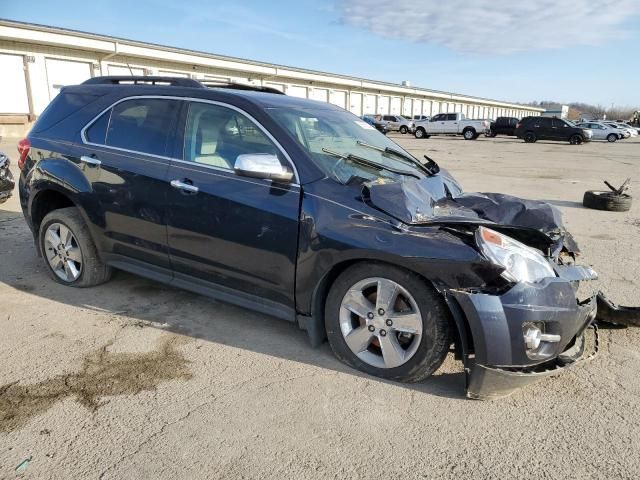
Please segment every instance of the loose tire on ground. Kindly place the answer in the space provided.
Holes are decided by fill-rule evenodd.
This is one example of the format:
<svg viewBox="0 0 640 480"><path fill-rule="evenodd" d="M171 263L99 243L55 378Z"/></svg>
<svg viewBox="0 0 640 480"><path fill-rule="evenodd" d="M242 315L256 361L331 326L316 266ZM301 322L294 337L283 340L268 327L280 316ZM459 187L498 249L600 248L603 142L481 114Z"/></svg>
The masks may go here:
<svg viewBox="0 0 640 480"><path fill-rule="evenodd" d="M61 209L55 210L46 215L40 224L38 241L47 272L53 280L64 285L83 288L98 285L109 280L113 270L101 261L98 255L96 247L88 228L76 206ZM55 273L47 258L47 243L45 239L50 226L55 224L63 225L71 232L80 251L81 259L81 268L79 276L71 281L65 281Z"/></svg>
<svg viewBox="0 0 640 480"><path fill-rule="evenodd" d="M416 382L425 379L438 369L444 360L450 347L452 337L448 309L438 294L421 277L407 270L385 264L368 262L354 265L343 272L335 281L331 288L326 301L325 316L325 325L329 342L336 357L346 364L368 374L400 382ZM394 282L411 295L419 312L422 331L414 346L414 353L403 363L392 368L382 368L372 365L354 353L347 343L341 327L341 319L344 319L344 301L359 283L372 278L382 279ZM365 328L366 319L354 313L352 317L354 322L361 322L352 328ZM380 347L378 354L382 351L381 345L375 346L375 339L363 352L371 350L376 352L376 348ZM374 310L378 307L372 301L365 306L366 311L373 305ZM374 335L381 335L383 331L379 330ZM380 336L374 337L380 340Z"/></svg>
<svg viewBox="0 0 640 480"><path fill-rule="evenodd" d="M620 195L610 191L597 191L589 190L584 193L583 201L583 205L589 208L608 211L624 212L630 210L632 203L632 199L631 195L624 194Z"/></svg>

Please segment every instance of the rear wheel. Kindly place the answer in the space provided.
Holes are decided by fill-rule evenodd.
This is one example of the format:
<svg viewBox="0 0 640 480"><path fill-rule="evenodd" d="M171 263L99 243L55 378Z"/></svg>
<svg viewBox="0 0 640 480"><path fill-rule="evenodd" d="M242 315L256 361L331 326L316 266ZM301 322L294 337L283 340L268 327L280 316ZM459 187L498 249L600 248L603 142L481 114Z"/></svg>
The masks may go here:
<svg viewBox="0 0 640 480"><path fill-rule="evenodd" d="M617 135L612 133L613 134L609 134L607 137L608 142L612 143L617 141L618 137Z"/></svg>
<svg viewBox="0 0 640 480"><path fill-rule="evenodd" d="M100 284L108 280L111 275L111 268L106 265L99 259L96 247L91 237L88 229L78 209L74 207L70 207L52 211L44 217L39 230L39 236L40 248L44 258L48 273L57 282L65 285L77 287L87 287Z"/></svg>
<svg viewBox="0 0 640 480"><path fill-rule="evenodd" d="M336 279L327 297L325 324L330 345L336 356L345 363L366 373L388 379L405 382L415 382L427 378L441 365L447 354L451 341L448 311L441 298L419 277L413 273L396 267L374 263L354 265Z"/></svg>
<svg viewBox="0 0 640 480"><path fill-rule="evenodd" d="M468 128L470 129L465 129L463 132L463 136L465 140L472 140L477 138L476 132L474 129Z"/></svg>
<svg viewBox="0 0 640 480"><path fill-rule="evenodd" d="M401 134L406 134L408 132L408 128L406 126L402 125L399 130Z"/></svg>
<svg viewBox="0 0 640 480"><path fill-rule="evenodd" d="M582 144L584 140L582 136L579 134L575 134L570 137L569 142L572 145L578 145Z"/></svg>
<svg viewBox="0 0 640 480"><path fill-rule="evenodd" d="M524 141L527 143L535 143L537 140L535 133L531 132L526 132L524 136Z"/></svg>

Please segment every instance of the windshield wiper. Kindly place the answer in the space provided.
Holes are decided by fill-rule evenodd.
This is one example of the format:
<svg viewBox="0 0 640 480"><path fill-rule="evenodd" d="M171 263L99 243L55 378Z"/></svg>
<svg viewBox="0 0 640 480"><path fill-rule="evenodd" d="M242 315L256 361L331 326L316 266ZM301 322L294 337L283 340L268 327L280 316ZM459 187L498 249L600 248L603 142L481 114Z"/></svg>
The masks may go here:
<svg viewBox="0 0 640 480"><path fill-rule="evenodd" d="M336 157L347 160L366 166L379 170L384 170L401 175L411 176L417 179L421 179L418 175L404 170L398 169L384 165L350 153L344 154L337 152L332 151L325 148L321 148L323 152Z"/></svg>
<svg viewBox="0 0 640 480"><path fill-rule="evenodd" d="M361 141L355 142L359 145L379 151L383 153L390 154L394 155L407 161L402 163L408 163L413 166L418 168L425 173L430 176L434 176L439 170L439 168L435 171L421 163L421 162L405 154L398 150L388 147L383 148L372 145L366 143Z"/></svg>

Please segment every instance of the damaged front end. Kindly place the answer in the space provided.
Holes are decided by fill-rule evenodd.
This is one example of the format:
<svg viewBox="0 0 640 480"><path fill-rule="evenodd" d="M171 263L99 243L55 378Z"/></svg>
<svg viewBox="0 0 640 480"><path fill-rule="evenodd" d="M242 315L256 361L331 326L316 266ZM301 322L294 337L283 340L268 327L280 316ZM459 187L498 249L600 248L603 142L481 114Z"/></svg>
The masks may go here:
<svg viewBox="0 0 640 480"><path fill-rule="evenodd" d="M559 210L548 203L521 199L507 195L491 193L465 193L445 171L444 175L417 181L366 185L362 197L373 207L384 211L412 229L437 226L455 235L480 252L485 259L502 270L502 283L498 285L479 285L475 288L441 285L437 286L445 298L456 324L459 336L459 352L465 364L468 398L491 399L504 396L523 386L546 376L556 374L584 358L587 332L593 332L593 348L597 349L597 329L590 329L597 315L598 299L596 295L582 302L577 299L577 287L580 282L597 279L597 275L590 267L575 265L575 259L580 250L571 235L565 230Z"/></svg>

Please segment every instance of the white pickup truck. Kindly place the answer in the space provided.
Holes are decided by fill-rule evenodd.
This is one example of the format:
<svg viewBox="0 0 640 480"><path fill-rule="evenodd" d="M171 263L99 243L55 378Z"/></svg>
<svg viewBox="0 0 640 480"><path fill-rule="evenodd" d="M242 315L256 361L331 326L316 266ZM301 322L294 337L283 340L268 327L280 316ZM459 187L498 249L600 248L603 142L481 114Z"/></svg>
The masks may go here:
<svg viewBox="0 0 640 480"><path fill-rule="evenodd" d="M464 114L460 113L443 113L433 116L430 120L415 121L415 138L427 138L433 135L462 135L465 140L475 140L490 127L490 122L486 120L472 120L466 119Z"/></svg>

